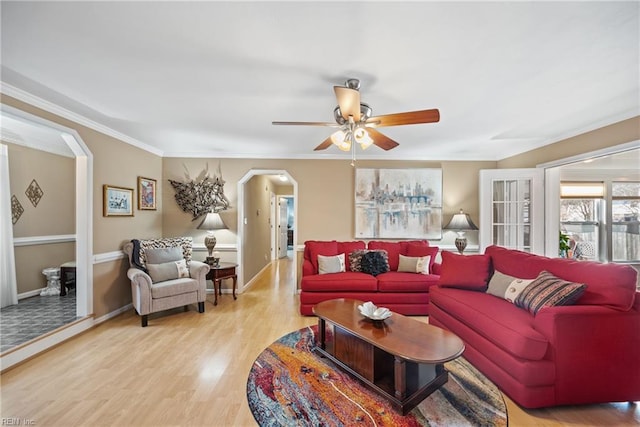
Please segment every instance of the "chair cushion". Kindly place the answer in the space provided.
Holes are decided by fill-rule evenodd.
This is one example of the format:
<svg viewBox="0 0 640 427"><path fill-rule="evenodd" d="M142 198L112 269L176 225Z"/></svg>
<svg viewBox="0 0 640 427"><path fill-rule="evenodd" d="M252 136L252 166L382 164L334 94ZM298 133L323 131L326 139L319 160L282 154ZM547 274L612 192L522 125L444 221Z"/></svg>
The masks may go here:
<svg viewBox="0 0 640 427"><path fill-rule="evenodd" d="M179 279L168 280L151 285L151 293L153 299L170 297L186 293L197 292L198 288L198 284L197 280L189 278L177 278Z"/></svg>

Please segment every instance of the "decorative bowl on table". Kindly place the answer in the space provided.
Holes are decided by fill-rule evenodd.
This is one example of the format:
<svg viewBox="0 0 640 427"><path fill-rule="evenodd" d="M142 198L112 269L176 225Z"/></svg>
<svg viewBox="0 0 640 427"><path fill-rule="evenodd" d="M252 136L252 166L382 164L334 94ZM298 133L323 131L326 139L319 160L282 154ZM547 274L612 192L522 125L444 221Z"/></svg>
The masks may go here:
<svg viewBox="0 0 640 427"><path fill-rule="evenodd" d="M392 313L388 308L375 306L371 301L369 301L357 307L361 315L371 320L376 321L382 321L390 317Z"/></svg>

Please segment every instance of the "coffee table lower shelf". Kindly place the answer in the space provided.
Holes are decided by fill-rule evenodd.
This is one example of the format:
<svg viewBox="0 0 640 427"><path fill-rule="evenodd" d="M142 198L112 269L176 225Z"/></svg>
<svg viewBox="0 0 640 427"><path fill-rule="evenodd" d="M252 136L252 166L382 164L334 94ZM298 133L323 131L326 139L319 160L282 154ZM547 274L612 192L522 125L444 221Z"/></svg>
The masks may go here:
<svg viewBox="0 0 640 427"><path fill-rule="evenodd" d="M323 333L320 341L313 351L327 358L354 377L358 379L370 389L388 400L396 411L405 415L432 393L448 381L448 373L441 363L433 364L416 363L388 353L335 325L333 331L333 341L327 342ZM323 331L324 321L320 320L320 330Z"/></svg>

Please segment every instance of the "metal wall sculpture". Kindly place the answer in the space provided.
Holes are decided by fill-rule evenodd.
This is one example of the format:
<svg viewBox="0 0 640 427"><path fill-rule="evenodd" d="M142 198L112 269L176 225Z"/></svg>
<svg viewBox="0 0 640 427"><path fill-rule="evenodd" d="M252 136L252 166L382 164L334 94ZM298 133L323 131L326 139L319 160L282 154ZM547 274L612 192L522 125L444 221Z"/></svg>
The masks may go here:
<svg viewBox="0 0 640 427"><path fill-rule="evenodd" d="M208 167L194 180L190 179L188 172L185 174L188 182L182 182L169 179L170 183L176 192L175 197L177 203L184 212L188 212L192 214L192 221L209 212L218 212L226 210L230 207L230 202L224 194L224 187L225 181L223 180L220 165L218 168L218 174L213 177L209 176Z"/></svg>

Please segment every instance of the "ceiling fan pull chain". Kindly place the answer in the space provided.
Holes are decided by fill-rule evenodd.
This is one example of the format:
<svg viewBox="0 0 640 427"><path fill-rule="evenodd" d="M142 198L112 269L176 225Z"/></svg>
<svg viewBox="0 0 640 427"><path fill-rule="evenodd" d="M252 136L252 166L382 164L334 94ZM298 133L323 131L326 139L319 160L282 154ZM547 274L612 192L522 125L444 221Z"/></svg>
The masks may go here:
<svg viewBox="0 0 640 427"><path fill-rule="evenodd" d="M354 167L355 167L356 157L356 145L355 141L352 141L351 148L352 155L351 166Z"/></svg>

